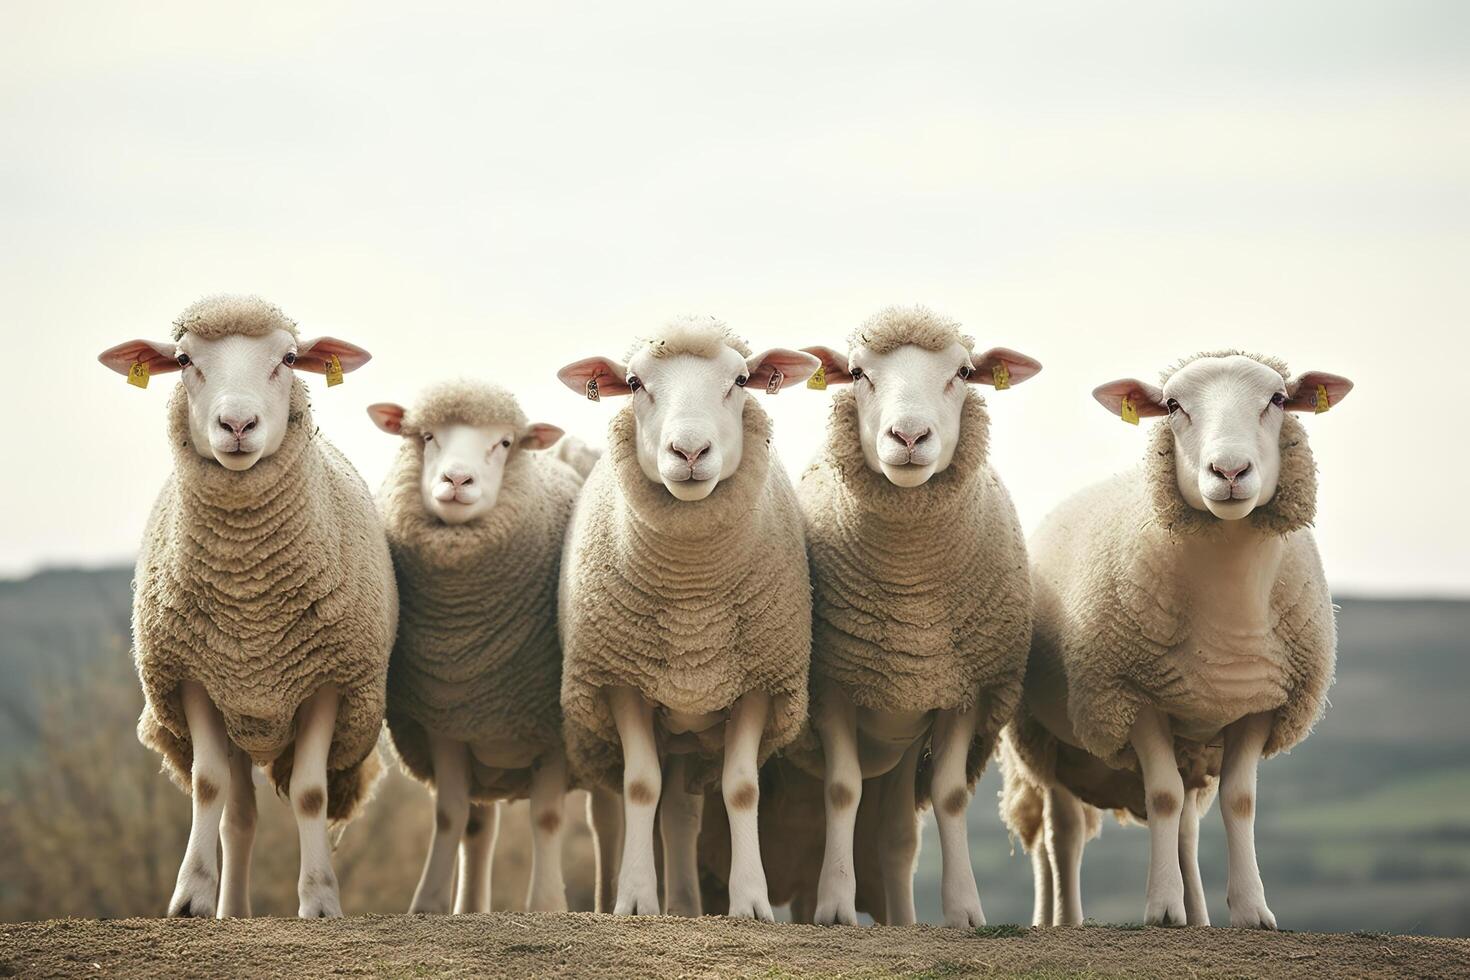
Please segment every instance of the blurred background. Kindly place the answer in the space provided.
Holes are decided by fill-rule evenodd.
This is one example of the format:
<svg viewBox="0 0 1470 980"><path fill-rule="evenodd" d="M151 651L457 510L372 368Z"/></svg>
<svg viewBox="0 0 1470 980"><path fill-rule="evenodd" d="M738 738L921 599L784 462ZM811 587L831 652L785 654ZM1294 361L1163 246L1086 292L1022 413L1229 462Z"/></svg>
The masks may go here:
<svg viewBox="0 0 1470 980"><path fill-rule="evenodd" d="M1078 485L1137 461L1145 438L1092 403L1090 388L1118 376L1148 377L1186 353L1223 346L1263 350L1358 382L1340 409L1307 420L1322 475L1317 534L1341 612L1339 680L1316 736L1263 768L1259 850L1274 911L1287 928L1470 934L1470 528L1461 499L1470 477L1460 424L1470 278L1470 6L1450 0L1067 3L552 3L62 4L0 0L0 334L9 451L0 484L0 918L161 913L187 834L188 806L131 734L141 701L128 652L129 562L169 460L162 421L168 378L141 392L94 363L101 349L134 337L165 338L178 311L206 292L260 292L301 322L304 335L333 334L366 346L376 359L330 392L314 381L316 420L376 487L396 447L362 412L449 374L493 378L514 388L530 414L598 443L616 402L589 403L554 382L559 365L596 352L619 356L632 336L679 312L717 313L760 347L836 343L880 305L921 301L961 319L982 344L1017 347L1046 365L1034 382L991 396L994 456L1028 528ZM349 913L406 909L432 821L427 795L395 774L336 856ZM971 807L974 861L991 922L1029 920L1029 866L995 816L993 773ZM1083 868L1088 913L1116 922L1141 916L1146 834L1108 825ZM287 808L264 801L254 886L257 912L294 912L295 842ZM821 440L826 396L797 388L767 404L787 466L799 470ZM524 815L506 817L497 861L496 904L519 902L525 873ZM1223 834L1213 813L1202 835L1206 887L1223 922ZM922 919L938 921L938 847L927 836L917 891ZM587 851L578 819L572 859Z"/></svg>

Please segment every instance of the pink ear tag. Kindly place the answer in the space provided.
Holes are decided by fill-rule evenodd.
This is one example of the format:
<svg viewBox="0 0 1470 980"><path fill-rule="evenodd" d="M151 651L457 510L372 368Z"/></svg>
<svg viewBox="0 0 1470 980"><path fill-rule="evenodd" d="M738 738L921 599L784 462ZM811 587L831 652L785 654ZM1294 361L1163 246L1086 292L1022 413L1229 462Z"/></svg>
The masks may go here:
<svg viewBox="0 0 1470 980"><path fill-rule="evenodd" d="M600 395L597 378L595 376L588 379L586 386L586 398L590 401L596 402L600 400Z"/></svg>
<svg viewBox="0 0 1470 980"><path fill-rule="evenodd" d="M784 373L777 369L773 369L771 376L767 383L765 391L769 395L774 395L778 394L784 381Z"/></svg>

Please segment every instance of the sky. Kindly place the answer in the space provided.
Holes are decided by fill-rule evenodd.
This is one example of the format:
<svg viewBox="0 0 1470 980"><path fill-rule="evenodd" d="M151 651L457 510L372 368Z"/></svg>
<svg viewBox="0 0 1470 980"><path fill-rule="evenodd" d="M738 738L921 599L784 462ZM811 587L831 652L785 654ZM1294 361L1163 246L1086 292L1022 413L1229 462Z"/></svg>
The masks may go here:
<svg viewBox="0 0 1470 980"><path fill-rule="evenodd" d="M1037 2L439 3L2 3L0 7L0 303L8 450L0 467L0 575L130 560L170 460L162 417L172 378L140 391L95 363L100 350L133 337L165 338L178 311L209 292L259 292L299 321L304 335L332 334L369 348L375 360L330 392L313 377L316 420L376 488L396 448L362 410L449 376L483 377L512 387L530 415L598 443L618 402L588 403L555 382L557 367L594 353L620 356L631 338L682 312L717 314L759 348L842 343L852 328L883 305L921 302L960 319L982 346L1013 346L1044 363L1038 378L991 397L994 460L1028 529L1070 493L1141 458L1147 433L1110 417L1088 394L1107 379L1145 377L1198 350L1240 346L1353 378L1357 389L1329 414L1305 418L1320 469L1318 538L1333 588L1355 594L1470 594L1470 464L1462 431L1470 304L1470 5L1450 0ZM828 395L797 387L765 402L787 467L800 470L820 443Z"/></svg>

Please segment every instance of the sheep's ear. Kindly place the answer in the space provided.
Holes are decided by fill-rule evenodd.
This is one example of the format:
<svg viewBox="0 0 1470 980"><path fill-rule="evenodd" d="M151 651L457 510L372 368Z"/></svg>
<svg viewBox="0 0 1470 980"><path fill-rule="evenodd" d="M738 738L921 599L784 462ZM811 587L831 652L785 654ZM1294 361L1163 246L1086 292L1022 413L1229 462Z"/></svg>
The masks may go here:
<svg viewBox="0 0 1470 980"><path fill-rule="evenodd" d="M174 341L160 342L137 339L117 345L102 352L98 357L100 363L122 375L129 375L133 364L144 363L150 375L182 370L177 361L177 345Z"/></svg>
<svg viewBox="0 0 1470 980"><path fill-rule="evenodd" d="M972 359L974 370L968 378L968 383L992 385L999 389L1004 389L1020 383L1036 375L1042 368L1041 363L1026 355L1004 347L995 347Z"/></svg>
<svg viewBox="0 0 1470 980"><path fill-rule="evenodd" d="M558 379L573 391L594 401L605 395L628 395L632 392L626 382L627 368L621 363L605 357L593 357L568 364L557 372Z"/></svg>
<svg viewBox="0 0 1470 980"><path fill-rule="evenodd" d="M564 434L564 430L554 425L543 423L532 423L518 441L519 447L524 449L543 450L552 447Z"/></svg>
<svg viewBox="0 0 1470 980"><path fill-rule="evenodd" d="M751 390L763 390L773 394L783 388L806 381L821 365L821 361L813 354L782 348L774 348L746 358L748 376L747 387Z"/></svg>
<svg viewBox="0 0 1470 980"><path fill-rule="evenodd" d="M345 341L330 337L320 337L308 341L300 342L297 347L297 359L293 368L319 374L326 374L333 354L337 357L343 373L349 373L365 365L371 358L371 354L364 349Z"/></svg>
<svg viewBox="0 0 1470 980"><path fill-rule="evenodd" d="M825 346L818 345L801 349L816 357L821 362L822 384L815 386L819 388L836 384L851 384L854 380L848 369L849 361L847 356Z"/></svg>
<svg viewBox="0 0 1470 980"><path fill-rule="evenodd" d="M1163 416L1168 414L1162 389L1135 379L1121 379L1096 387L1092 396L1113 415L1122 417L1126 421L1136 422L1138 418ZM1126 398L1133 414L1131 419L1125 409L1124 402Z"/></svg>
<svg viewBox="0 0 1470 980"><path fill-rule="evenodd" d="M403 419L405 414L405 408L395 403L375 403L367 407L367 413L377 427L387 433L394 435L401 435Z"/></svg>
<svg viewBox="0 0 1470 980"><path fill-rule="evenodd" d="M1287 384L1288 401L1285 407L1289 411L1322 413L1337 405L1353 389L1353 383L1348 378L1324 372L1310 371L1298 375Z"/></svg>

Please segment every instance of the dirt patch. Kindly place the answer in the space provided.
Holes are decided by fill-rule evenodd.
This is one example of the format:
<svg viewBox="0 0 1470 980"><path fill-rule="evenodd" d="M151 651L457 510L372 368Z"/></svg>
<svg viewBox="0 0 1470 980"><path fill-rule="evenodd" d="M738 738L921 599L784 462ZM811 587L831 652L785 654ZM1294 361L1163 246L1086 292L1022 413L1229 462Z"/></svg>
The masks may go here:
<svg viewBox="0 0 1470 980"><path fill-rule="evenodd" d="M582 913L548 915L498 913L455 917L366 916L340 920L56 920L0 926L0 976L50 977L359 977L401 980L424 978L539 977L700 978L904 977L919 980L965 977L1021 977L1043 980L1120 977L1442 977L1470 975L1470 940L1370 935L1242 932L1228 929L1120 929L1096 927L1036 931L1007 925L964 931L924 926L901 928L832 928L761 924L723 919L619 918Z"/></svg>

